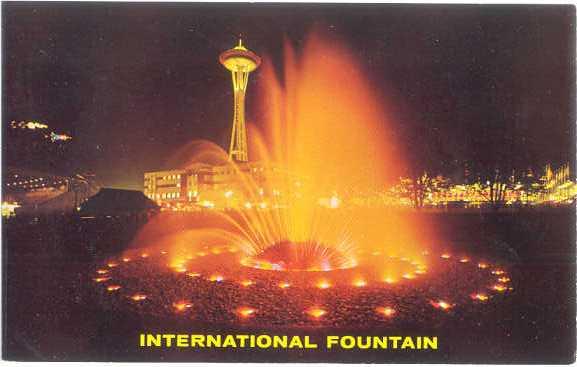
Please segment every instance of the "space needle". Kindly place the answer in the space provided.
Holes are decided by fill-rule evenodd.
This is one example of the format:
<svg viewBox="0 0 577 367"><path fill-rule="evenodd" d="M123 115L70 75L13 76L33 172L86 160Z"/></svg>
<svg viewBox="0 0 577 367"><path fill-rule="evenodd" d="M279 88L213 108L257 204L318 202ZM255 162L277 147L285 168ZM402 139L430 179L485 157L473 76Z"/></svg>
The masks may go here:
<svg viewBox="0 0 577 367"><path fill-rule="evenodd" d="M261 61L260 57L242 45L242 39L240 39L237 46L220 54L219 61L226 68L231 71L232 77L234 96L234 113L231 139L229 149L229 158L234 161L240 162L244 162L248 161L248 157L247 136L245 122L245 96L249 74L260 66Z"/></svg>

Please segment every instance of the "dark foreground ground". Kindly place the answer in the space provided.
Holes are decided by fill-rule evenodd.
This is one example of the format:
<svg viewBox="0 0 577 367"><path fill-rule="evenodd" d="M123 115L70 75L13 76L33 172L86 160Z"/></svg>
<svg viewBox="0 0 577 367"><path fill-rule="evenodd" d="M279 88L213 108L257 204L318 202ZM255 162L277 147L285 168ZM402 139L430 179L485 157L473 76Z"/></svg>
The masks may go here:
<svg viewBox="0 0 577 367"><path fill-rule="evenodd" d="M527 363L568 363L575 360L575 211L565 208L511 213L423 214L433 216L447 239L473 254L491 254L506 259L515 282L515 290L487 313L460 318L443 316L436 322L429 325L379 325L374 328L329 330L325 328L257 329L193 324L104 310L96 301L90 269L94 263L120 251L129 242L141 223L133 219L119 220L112 218L86 222L64 217L35 220L24 218L4 222L3 265L3 358L11 360L75 361L197 361L230 362L236 361L313 362ZM321 345L326 335L435 335L439 337L439 351L383 350L258 350L138 349L138 336L140 332L191 333L264 333L282 335L309 335Z"/></svg>

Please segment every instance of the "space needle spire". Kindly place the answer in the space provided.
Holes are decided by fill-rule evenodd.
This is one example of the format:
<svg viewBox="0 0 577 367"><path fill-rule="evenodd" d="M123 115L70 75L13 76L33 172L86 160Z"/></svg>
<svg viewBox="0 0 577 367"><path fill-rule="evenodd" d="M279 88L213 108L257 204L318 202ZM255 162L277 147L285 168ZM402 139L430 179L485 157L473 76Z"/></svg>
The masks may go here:
<svg viewBox="0 0 577 367"><path fill-rule="evenodd" d="M232 77L234 96L234 113L232 131L229 149L229 158L234 161L244 162L248 161L248 154L247 137L245 121L245 97L249 74L257 68L258 68L261 62L261 58L243 45L240 38L237 46L220 54L219 61L226 68L231 71Z"/></svg>

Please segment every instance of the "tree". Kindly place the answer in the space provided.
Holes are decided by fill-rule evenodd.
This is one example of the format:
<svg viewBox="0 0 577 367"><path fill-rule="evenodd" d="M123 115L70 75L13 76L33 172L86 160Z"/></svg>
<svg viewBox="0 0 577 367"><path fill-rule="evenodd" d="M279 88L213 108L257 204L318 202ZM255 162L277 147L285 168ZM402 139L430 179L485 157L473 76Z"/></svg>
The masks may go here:
<svg viewBox="0 0 577 367"><path fill-rule="evenodd" d="M403 197L410 199L415 209L419 209L425 206L427 199L435 193L449 188L450 184L450 180L440 175L435 176L431 176L426 172L410 178L401 178L399 183L395 189L395 191Z"/></svg>

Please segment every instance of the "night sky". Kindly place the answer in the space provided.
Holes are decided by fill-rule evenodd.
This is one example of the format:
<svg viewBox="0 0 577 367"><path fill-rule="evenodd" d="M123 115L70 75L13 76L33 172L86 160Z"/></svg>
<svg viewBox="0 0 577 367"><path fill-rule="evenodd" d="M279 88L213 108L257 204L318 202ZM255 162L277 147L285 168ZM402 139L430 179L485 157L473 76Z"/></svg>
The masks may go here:
<svg viewBox="0 0 577 367"><path fill-rule="evenodd" d="M37 120L48 124L52 129L73 135L62 166L69 170L94 172L102 185L124 188L142 188L143 172L165 168L167 159L182 145L195 138L209 139L226 148L232 119L232 91L229 73L217 62L219 53L235 45L240 33L248 47L260 55L268 54L280 69L283 39L287 35L297 48L314 25L342 39L362 61L363 72L377 85L386 85L387 105L394 106L396 133L404 146L412 146L410 161L450 175L463 168L463 161L506 156L518 167L542 168L545 163L561 164L574 161L574 125L575 119L574 10L573 6L379 5L354 6L340 5L276 5L68 3L9 3L3 3L3 126L14 120ZM248 116L253 111L251 93L260 80L258 70L251 75L248 97ZM6 162L4 164L25 166L27 162Z"/></svg>

